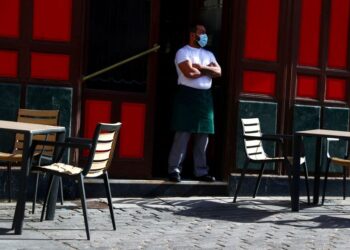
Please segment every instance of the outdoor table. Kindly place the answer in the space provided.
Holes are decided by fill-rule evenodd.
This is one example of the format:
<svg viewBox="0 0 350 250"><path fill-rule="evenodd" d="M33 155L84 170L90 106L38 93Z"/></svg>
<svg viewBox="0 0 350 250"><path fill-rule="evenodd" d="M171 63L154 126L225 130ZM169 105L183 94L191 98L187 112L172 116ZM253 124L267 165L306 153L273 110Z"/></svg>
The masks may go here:
<svg viewBox="0 0 350 250"><path fill-rule="evenodd" d="M321 168L321 138L329 138L350 139L350 132L346 131L342 131L321 129L311 129L313 130L298 131L294 133L293 156L293 177L291 191L291 203L292 211L299 211L300 206L299 201L299 193L300 171L300 156L301 158L300 152L302 140L302 137L316 137L316 151L314 184L313 203L318 205L319 199L319 188Z"/></svg>
<svg viewBox="0 0 350 250"><path fill-rule="evenodd" d="M0 120L0 131L5 131L13 133L20 133L24 135L23 149L20 178L19 185L20 183L19 189L14 217L12 227L15 231L15 234L21 234L23 225L25 209L26 195L28 178L30 171L31 165L30 152L32 145L33 135L45 135L55 133L57 134L56 139L58 141L64 141L65 135L65 127L57 126L52 126L39 124L27 123L11 121L6 121ZM56 180L52 190L52 193L49 202L47 212L46 219L52 220L54 216L56 202L57 198L58 186L58 180Z"/></svg>

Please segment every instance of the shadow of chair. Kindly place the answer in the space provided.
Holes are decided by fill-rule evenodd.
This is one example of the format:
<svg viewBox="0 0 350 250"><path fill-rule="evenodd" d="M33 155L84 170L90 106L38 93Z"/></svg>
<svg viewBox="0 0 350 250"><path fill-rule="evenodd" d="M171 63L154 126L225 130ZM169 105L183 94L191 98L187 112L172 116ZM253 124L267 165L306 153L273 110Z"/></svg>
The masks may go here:
<svg viewBox="0 0 350 250"><path fill-rule="evenodd" d="M345 154L344 158L337 157L333 156L331 156L330 151L330 143L339 141L339 139L335 138L327 138L326 141L326 148L327 160L325 173L323 190L322 201L322 206L324 203L326 193L328 177L329 173L330 166L331 164L341 166L343 170L343 183L342 181L343 187L343 198L345 201L346 197L346 170L350 168L350 163L349 154Z"/></svg>
<svg viewBox="0 0 350 250"><path fill-rule="evenodd" d="M84 218L87 239L90 239L90 232L88 223L84 182L84 178L93 178L103 176L108 202L112 222L114 231L116 229L109 180L107 171L112 161L121 123L110 124L104 123L99 123L96 128L92 140L84 138L67 138L64 143L41 141L33 141L34 148L38 145L53 145L59 147L59 152L56 161L50 165L37 167L43 172L47 173L49 176L49 186L41 215L41 222L43 219L53 183L53 177L55 176L71 178L77 180L79 189ZM69 148L89 149L89 152L87 160L84 164L72 165L61 163L61 159L64 153Z"/></svg>
<svg viewBox="0 0 350 250"><path fill-rule="evenodd" d="M20 166L22 161L23 145L24 135L19 133L15 135L15 139L12 152L10 153L0 152L0 161L5 163L7 167L7 187L8 197L9 203L11 200L11 191L12 169L15 166ZM19 109L17 119L18 123L19 122L40 124L58 126L59 118L59 110L45 110L23 109ZM53 151L53 147L39 147L34 155L34 165L46 164L50 163ZM55 135L35 135L33 139L42 140L55 141ZM35 191L33 201L32 211L34 214L37 192L39 176L40 172L36 172L36 178ZM62 183L61 186L61 202L63 202L62 193Z"/></svg>
<svg viewBox="0 0 350 250"><path fill-rule="evenodd" d="M288 135L280 135L274 134L272 135L262 134L260 124L259 118L248 118L246 119L241 119L242 126L246 160L242 169L241 174L234 196L233 202L236 202L237 197L243 181L247 168L250 163L258 163L262 165L259 172L258 178L255 185L253 196L255 198L258 190L265 167L266 163L284 163L287 168L289 185L291 181L291 171L293 163L293 158L289 157L285 154L284 145L285 139L292 139L292 136ZM263 141L271 141L280 144L282 152L282 156L277 156L271 157L268 155L266 153L263 146ZM308 203L310 204L310 200L308 178L308 171L305 156L300 158L300 165L303 165L304 169L306 190L307 194Z"/></svg>

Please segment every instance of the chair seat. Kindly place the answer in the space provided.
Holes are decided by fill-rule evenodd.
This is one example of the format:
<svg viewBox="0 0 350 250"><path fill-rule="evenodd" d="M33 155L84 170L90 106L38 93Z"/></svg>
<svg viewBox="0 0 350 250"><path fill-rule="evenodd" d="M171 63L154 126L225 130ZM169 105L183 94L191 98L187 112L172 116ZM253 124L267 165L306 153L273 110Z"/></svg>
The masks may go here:
<svg viewBox="0 0 350 250"><path fill-rule="evenodd" d="M84 218L85 228L87 239L90 240L90 231L88 222L86 200L84 182L85 177L95 177L103 175L103 179L113 226L113 230L116 230L116 226L113 209L112 199L107 169L108 169L112 161L119 132L122 123L116 123L112 124L106 123L98 123L95 130L92 140L83 138L66 138L65 143L55 144L61 146L63 150L67 150L68 148L87 149L89 150L89 156L85 161L80 163L82 167L65 164L57 161L61 161L65 151L59 151L58 154L54 156L52 161L59 162L37 168L50 174L50 183L43 206L40 220L43 221L53 184L54 176L64 177L68 177L76 179L78 185ZM48 143L43 141L37 141L38 145L44 145Z"/></svg>
<svg viewBox="0 0 350 250"><path fill-rule="evenodd" d="M22 161L22 153L10 153L0 152L0 161L13 162L18 162ZM35 153L34 156L38 156L39 154L40 153Z"/></svg>
<svg viewBox="0 0 350 250"><path fill-rule="evenodd" d="M1 161L14 162L18 162L22 160L22 154L20 153L10 153L0 152L0 159Z"/></svg>
<svg viewBox="0 0 350 250"><path fill-rule="evenodd" d="M249 158L254 161L283 161L284 159L284 157L269 157L265 155L261 154L256 154L258 155L249 155Z"/></svg>
<svg viewBox="0 0 350 250"><path fill-rule="evenodd" d="M36 170L40 170L44 171L47 170L51 172L54 172L62 174L73 175L71 176L80 174L83 170L82 168L77 167L70 165L62 163L55 163L50 165L37 167Z"/></svg>
<svg viewBox="0 0 350 250"><path fill-rule="evenodd" d="M290 135L281 135L275 134L273 135L263 134L261 130L260 122L259 118L243 118L241 119L243 134L243 139L245 151L245 155L247 158L244 163L239 181L237 185L236 190L234 196L233 202L236 202L237 197L243 181L248 166L251 162L260 163L261 165L258 178L255 187L254 191L253 198L256 196L266 164L264 163L285 163L287 170L289 179L291 178L292 171L290 171L293 164L293 157L287 157L285 149L285 139L292 138L294 137ZM272 143L279 145L279 155L274 157L269 157L264 149L264 141L269 141ZM309 192L307 166L306 162L304 157L302 157L300 163L304 167L304 171L306 183L306 187L308 202L309 204Z"/></svg>
<svg viewBox="0 0 350 250"><path fill-rule="evenodd" d="M346 167L350 167L350 161L349 159L345 159L336 157L331 157L331 163L339 165Z"/></svg>

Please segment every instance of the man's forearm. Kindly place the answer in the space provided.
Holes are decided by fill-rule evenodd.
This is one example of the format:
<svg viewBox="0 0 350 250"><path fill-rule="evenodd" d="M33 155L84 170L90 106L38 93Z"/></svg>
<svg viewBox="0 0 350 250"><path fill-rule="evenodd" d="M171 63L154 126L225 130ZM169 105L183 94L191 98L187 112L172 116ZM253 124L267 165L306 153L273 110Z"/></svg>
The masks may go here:
<svg viewBox="0 0 350 250"><path fill-rule="evenodd" d="M201 66L199 70L202 74L208 75L214 78L216 77L220 77L221 75L221 68L218 66Z"/></svg>

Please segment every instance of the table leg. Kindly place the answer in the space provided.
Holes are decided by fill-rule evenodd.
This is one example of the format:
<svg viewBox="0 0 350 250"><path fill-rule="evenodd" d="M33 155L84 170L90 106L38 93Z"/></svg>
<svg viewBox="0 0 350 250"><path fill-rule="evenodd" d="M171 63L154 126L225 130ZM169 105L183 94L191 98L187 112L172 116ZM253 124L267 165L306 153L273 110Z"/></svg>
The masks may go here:
<svg viewBox="0 0 350 250"><path fill-rule="evenodd" d="M319 188L320 182L321 164L321 146L322 138L318 137L317 136L316 146L315 165L314 184L314 185L313 204L317 205L319 202Z"/></svg>
<svg viewBox="0 0 350 250"><path fill-rule="evenodd" d="M55 215L55 211L58 194L59 184L59 178L58 178L54 176L53 183L53 184L48 202L47 207L45 220L54 220ZM65 133L63 132L59 133L57 133L57 135L56 140L59 142L63 142L65 138ZM57 155L59 148L56 147L54 153L53 157L54 159Z"/></svg>
<svg viewBox="0 0 350 250"><path fill-rule="evenodd" d="M25 210L26 194L28 182L28 177L30 169L31 159L29 158L30 154L29 155L32 144L32 134L28 133L25 133L24 135L22 163L21 168L20 177L19 190L18 194L17 201L13 223L12 227L15 231L15 234L21 234L22 232L24 218Z"/></svg>
<svg viewBox="0 0 350 250"><path fill-rule="evenodd" d="M301 136L295 134L294 136L293 149L293 175L291 191L291 203L292 211L299 211L300 207L299 202L299 195L300 189L299 191L300 173L300 157L301 151L300 153L301 143Z"/></svg>

